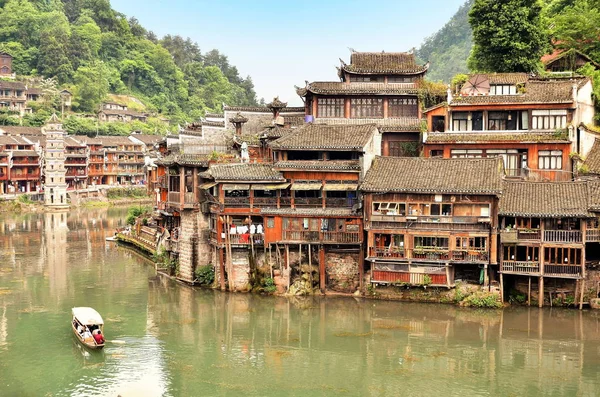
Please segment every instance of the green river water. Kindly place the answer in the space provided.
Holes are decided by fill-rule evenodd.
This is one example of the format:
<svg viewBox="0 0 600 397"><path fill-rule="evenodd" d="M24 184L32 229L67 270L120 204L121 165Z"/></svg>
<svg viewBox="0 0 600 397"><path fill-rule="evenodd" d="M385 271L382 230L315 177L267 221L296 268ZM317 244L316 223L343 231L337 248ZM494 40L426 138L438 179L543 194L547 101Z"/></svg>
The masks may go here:
<svg viewBox="0 0 600 397"><path fill-rule="evenodd" d="M495 311L479 311L443 305L401 303L339 297L297 299L234 294L190 288L156 276L153 267L137 253L104 240L121 224L127 209L76 210L61 214L5 215L0 217L0 396L330 396L600 396L600 317L596 312L559 309L513 308ZM103 352L90 352L78 345L70 331L70 309L74 306L93 306L103 315L108 342Z"/></svg>

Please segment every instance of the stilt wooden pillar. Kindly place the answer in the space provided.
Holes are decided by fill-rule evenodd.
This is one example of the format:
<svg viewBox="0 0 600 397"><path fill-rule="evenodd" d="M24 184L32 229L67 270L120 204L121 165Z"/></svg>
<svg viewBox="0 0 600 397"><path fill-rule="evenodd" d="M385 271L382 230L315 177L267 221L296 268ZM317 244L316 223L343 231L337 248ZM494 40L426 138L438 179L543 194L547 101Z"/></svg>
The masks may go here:
<svg viewBox="0 0 600 397"><path fill-rule="evenodd" d="M325 271L325 252L323 247L322 244L319 248L319 275L320 291L324 293L326 288Z"/></svg>
<svg viewBox="0 0 600 397"><path fill-rule="evenodd" d="M532 305L531 304L531 277L532 276L528 277L528 306Z"/></svg>
<svg viewBox="0 0 600 397"><path fill-rule="evenodd" d="M538 307L542 308L543 307L544 297L544 281L543 276L540 276L539 279L539 292L538 303Z"/></svg>
<svg viewBox="0 0 600 397"><path fill-rule="evenodd" d="M359 253L359 260L358 264L359 276L359 290L363 292L364 286L364 265L365 255L363 246L361 244L361 247Z"/></svg>
<svg viewBox="0 0 600 397"><path fill-rule="evenodd" d="M504 292L503 277L503 273L500 273L500 290L501 300L503 304L504 302Z"/></svg>

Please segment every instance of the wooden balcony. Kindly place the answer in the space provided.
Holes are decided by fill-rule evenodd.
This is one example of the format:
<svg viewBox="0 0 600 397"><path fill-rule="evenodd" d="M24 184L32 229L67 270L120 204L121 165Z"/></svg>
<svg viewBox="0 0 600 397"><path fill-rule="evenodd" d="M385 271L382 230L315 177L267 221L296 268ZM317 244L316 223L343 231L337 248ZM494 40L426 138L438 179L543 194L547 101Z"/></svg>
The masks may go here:
<svg viewBox="0 0 600 397"><path fill-rule="evenodd" d="M300 243L307 242L312 242L316 243L320 242L324 243L347 244L360 244L362 240L361 234L357 232L340 232L318 231L310 231L306 230L300 231L284 230L282 240L288 242L296 242Z"/></svg>
<svg viewBox="0 0 600 397"><path fill-rule="evenodd" d="M464 216L418 216L396 215L385 215L373 213L371 216L371 222L391 222L414 223L447 223L466 224L491 223L491 217Z"/></svg>
<svg viewBox="0 0 600 397"><path fill-rule="evenodd" d="M417 247L413 249L409 250L410 258L420 260L431 260L436 261L447 260L451 260L452 255L450 250L446 247L436 247L425 246L421 247Z"/></svg>
<svg viewBox="0 0 600 397"><path fill-rule="evenodd" d="M41 160L37 159L31 159L17 158L13 158L12 162L13 166L30 166L34 165L35 166L39 166Z"/></svg>
<svg viewBox="0 0 600 397"><path fill-rule="evenodd" d="M183 208L194 208L198 202L194 193L190 192L185 192L183 199ZM182 201L181 200L181 192L168 192L168 203L172 206L181 208Z"/></svg>
<svg viewBox="0 0 600 397"><path fill-rule="evenodd" d="M501 261L500 272L503 273L518 274L529 275L539 275L540 269L539 262L529 261Z"/></svg>
<svg viewBox="0 0 600 397"><path fill-rule="evenodd" d="M600 229L588 229L586 232L586 242L600 242Z"/></svg>
<svg viewBox="0 0 600 397"><path fill-rule="evenodd" d="M582 265L566 265L548 264L544 264L544 268L543 275L548 277L571 278L582 278Z"/></svg>
<svg viewBox="0 0 600 397"><path fill-rule="evenodd" d="M226 207L245 208L249 208L250 206L250 197L225 197L224 200L224 204Z"/></svg>
<svg viewBox="0 0 600 397"><path fill-rule="evenodd" d="M402 259L406 258L406 254L404 248L400 247L369 247L369 252L368 254L370 258L387 259L393 260L396 259Z"/></svg>
<svg viewBox="0 0 600 397"><path fill-rule="evenodd" d="M537 276L561 278L573 278L577 279L582 277L582 266L570 264L565 265L551 264L543 264L543 272L539 262L535 261L501 261L500 272L506 274L511 274Z"/></svg>
<svg viewBox="0 0 600 397"><path fill-rule="evenodd" d="M243 246L260 245L264 244L264 234L251 234L247 233L245 234L229 234L229 241L231 245ZM220 243L226 243L227 237L223 238L222 236Z"/></svg>
<svg viewBox="0 0 600 397"><path fill-rule="evenodd" d="M333 198L326 198L325 200L327 209L328 208L351 208L355 205L357 204L358 200L355 198L335 198L331 197Z"/></svg>
<svg viewBox="0 0 600 397"><path fill-rule="evenodd" d="M39 171L34 173L30 173L12 174L11 172L10 180L35 180L40 178L40 173Z"/></svg>
<svg viewBox="0 0 600 397"><path fill-rule="evenodd" d="M578 230L545 230L543 234L543 241L546 242L574 243L582 243L582 232Z"/></svg>
<svg viewBox="0 0 600 397"><path fill-rule="evenodd" d="M323 203L323 199L321 198L296 198L295 197L294 202L296 208L311 207L322 207Z"/></svg>
<svg viewBox="0 0 600 397"><path fill-rule="evenodd" d="M583 242L583 236L581 231L577 230L543 230L538 229L528 230L522 230L515 229L511 230L504 230L500 231L501 242L504 244L515 244L521 242L540 242L567 243L578 244Z"/></svg>
<svg viewBox="0 0 600 397"><path fill-rule="evenodd" d="M452 287L454 284L452 273L446 271L446 267L442 266L434 266L416 267L405 265L386 264L378 263L374 267L371 273L371 283L394 284L403 284L419 286L428 285L442 287Z"/></svg>

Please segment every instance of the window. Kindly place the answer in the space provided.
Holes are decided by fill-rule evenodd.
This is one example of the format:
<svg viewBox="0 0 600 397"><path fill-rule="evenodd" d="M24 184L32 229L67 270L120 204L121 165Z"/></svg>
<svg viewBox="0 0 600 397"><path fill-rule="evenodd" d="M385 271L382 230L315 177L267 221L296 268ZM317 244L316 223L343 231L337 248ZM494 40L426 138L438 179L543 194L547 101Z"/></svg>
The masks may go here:
<svg viewBox="0 0 600 397"><path fill-rule="evenodd" d="M351 98L351 118L383 118L383 98Z"/></svg>
<svg viewBox="0 0 600 397"><path fill-rule="evenodd" d="M468 129L468 112L453 112L452 115L452 122L453 122L452 126L452 130L455 131L467 131Z"/></svg>
<svg viewBox="0 0 600 397"><path fill-rule="evenodd" d="M404 216L406 212L406 207L405 203L380 202L374 202L373 205L373 214L392 215L397 215Z"/></svg>
<svg viewBox="0 0 600 397"><path fill-rule="evenodd" d="M467 250L486 251L487 243L487 238L483 237L456 237L456 248L459 250Z"/></svg>
<svg viewBox="0 0 600 397"><path fill-rule="evenodd" d="M517 122L517 112L488 112L488 130L516 130Z"/></svg>
<svg viewBox="0 0 600 397"><path fill-rule="evenodd" d="M417 98L390 98L388 108L388 117L392 118L409 117L417 117L418 113Z"/></svg>
<svg viewBox="0 0 600 397"><path fill-rule="evenodd" d="M362 76L352 75L350 79L351 82L383 82L385 77L381 76Z"/></svg>
<svg viewBox="0 0 600 397"><path fill-rule="evenodd" d="M567 124L567 110L558 109L560 110L532 110L532 129L545 130L550 130L561 129L566 128Z"/></svg>
<svg viewBox="0 0 600 397"><path fill-rule="evenodd" d="M390 83L412 83L415 81L415 77L409 77L393 76L389 76L387 80L389 84Z"/></svg>
<svg viewBox="0 0 600 397"><path fill-rule="evenodd" d="M317 98L318 109L318 113L317 117L326 118L344 118L344 98Z"/></svg>
<svg viewBox="0 0 600 397"><path fill-rule="evenodd" d="M515 95L517 94L516 87L515 85L506 85L502 84L504 85L492 85L490 88L490 95Z"/></svg>
<svg viewBox="0 0 600 397"><path fill-rule="evenodd" d="M404 141L388 141L388 155L396 157L417 157L419 154L419 146L418 142Z"/></svg>
<svg viewBox="0 0 600 397"><path fill-rule="evenodd" d="M414 245L415 249L426 248L448 248L449 238L434 237L416 236L414 238Z"/></svg>
<svg viewBox="0 0 600 397"><path fill-rule="evenodd" d="M539 151L538 155L539 161L539 169L551 169L562 170L562 151L556 150L551 151Z"/></svg>
<svg viewBox="0 0 600 397"><path fill-rule="evenodd" d="M443 150L431 150L430 153L430 157L437 157L439 158L443 157Z"/></svg>
<svg viewBox="0 0 600 397"><path fill-rule="evenodd" d="M479 158L483 157L483 150L475 149L455 149L451 150L451 157L454 158Z"/></svg>

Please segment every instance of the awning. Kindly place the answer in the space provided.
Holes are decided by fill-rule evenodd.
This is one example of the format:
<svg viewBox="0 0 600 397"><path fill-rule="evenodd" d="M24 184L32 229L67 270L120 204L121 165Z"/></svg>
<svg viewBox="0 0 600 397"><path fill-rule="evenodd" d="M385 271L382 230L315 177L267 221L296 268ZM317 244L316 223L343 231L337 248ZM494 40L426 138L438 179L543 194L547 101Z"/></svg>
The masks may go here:
<svg viewBox="0 0 600 397"><path fill-rule="evenodd" d="M224 184L223 186L223 190L227 191L242 190L248 190L250 189L250 185L248 184Z"/></svg>
<svg viewBox="0 0 600 397"><path fill-rule="evenodd" d="M198 187L201 189L208 189L213 187L217 185L217 183L215 182L208 182L203 184L202 184Z"/></svg>
<svg viewBox="0 0 600 397"><path fill-rule="evenodd" d="M251 190L276 190L285 189L290 186L290 183L282 183L280 184L263 184L265 185L259 184L254 184L251 186Z"/></svg>
<svg viewBox="0 0 600 397"><path fill-rule="evenodd" d="M341 183L337 183L335 184L325 184L323 190L326 191L356 191L358 188L358 184L354 184L348 183L349 184Z"/></svg>
<svg viewBox="0 0 600 397"><path fill-rule="evenodd" d="M322 186L323 185L320 182L316 183L296 183L292 184L291 189L292 190L320 190Z"/></svg>
<svg viewBox="0 0 600 397"><path fill-rule="evenodd" d="M71 309L73 315L82 325L103 325L103 319L97 311L92 308L88 307L75 307Z"/></svg>

